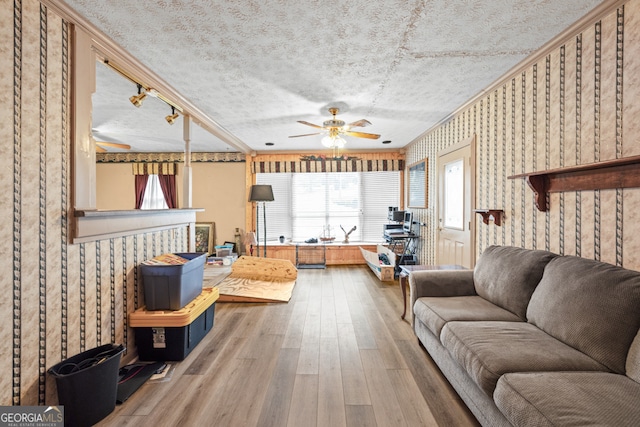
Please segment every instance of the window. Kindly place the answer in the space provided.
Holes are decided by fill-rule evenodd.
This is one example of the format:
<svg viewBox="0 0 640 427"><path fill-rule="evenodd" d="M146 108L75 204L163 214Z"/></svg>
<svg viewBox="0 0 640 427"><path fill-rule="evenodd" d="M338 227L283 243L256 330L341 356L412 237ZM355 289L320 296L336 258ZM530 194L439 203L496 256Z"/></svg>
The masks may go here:
<svg viewBox="0 0 640 427"><path fill-rule="evenodd" d="M168 206L165 200L164 196L159 180L158 175L150 174L147 183L142 204L141 209L168 209Z"/></svg>
<svg viewBox="0 0 640 427"><path fill-rule="evenodd" d="M356 225L356 230L348 236L351 241L380 241L383 233L383 224L387 223L388 206L398 206L400 197L400 172L394 172L344 172L322 173L289 173L257 174L256 184L272 184L275 201L266 203L267 229L267 240L276 240L280 234L295 241L303 241L309 238L321 236L326 230L340 242L344 237L341 225L347 233ZM263 232L263 204L260 203L259 226L261 236Z"/></svg>

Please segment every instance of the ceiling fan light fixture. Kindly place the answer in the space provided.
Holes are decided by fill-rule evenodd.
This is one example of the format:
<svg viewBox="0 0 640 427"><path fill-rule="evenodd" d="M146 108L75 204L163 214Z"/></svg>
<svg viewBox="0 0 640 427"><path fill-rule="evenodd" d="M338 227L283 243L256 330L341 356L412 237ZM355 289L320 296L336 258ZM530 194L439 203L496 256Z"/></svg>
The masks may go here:
<svg viewBox="0 0 640 427"><path fill-rule="evenodd" d="M328 135L330 136L325 136L321 141L322 145L326 147L327 148L343 148L346 144L346 140L342 138L339 136L334 136Z"/></svg>
<svg viewBox="0 0 640 427"><path fill-rule="evenodd" d="M138 94L134 95L129 98L130 102L136 107L140 107L142 105L143 101L146 97L146 92L142 92L142 87L139 83L138 86Z"/></svg>
<svg viewBox="0 0 640 427"><path fill-rule="evenodd" d="M321 139L321 144L327 148L331 148L333 143L333 139L330 136L326 136Z"/></svg>
<svg viewBox="0 0 640 427"><path fill-rule="evenodd" d="M175 107L172 106L171 108L172 110L172 114L166 116L165 119L166 120L168 124L173 125L176 120L179 116L179 114L175 112Z"/></svg>

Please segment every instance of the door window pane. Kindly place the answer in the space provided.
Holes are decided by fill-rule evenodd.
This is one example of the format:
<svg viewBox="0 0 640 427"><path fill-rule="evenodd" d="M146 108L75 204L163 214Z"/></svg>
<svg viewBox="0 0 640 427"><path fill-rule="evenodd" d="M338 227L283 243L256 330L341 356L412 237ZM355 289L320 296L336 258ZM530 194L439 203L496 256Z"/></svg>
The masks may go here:
<svg viewBox="0 0 640 427"><path fill-rule="evenodd" d="M448 228L452 228L464 230L464 165L463 158L444 165L444 227Z"/></svg>

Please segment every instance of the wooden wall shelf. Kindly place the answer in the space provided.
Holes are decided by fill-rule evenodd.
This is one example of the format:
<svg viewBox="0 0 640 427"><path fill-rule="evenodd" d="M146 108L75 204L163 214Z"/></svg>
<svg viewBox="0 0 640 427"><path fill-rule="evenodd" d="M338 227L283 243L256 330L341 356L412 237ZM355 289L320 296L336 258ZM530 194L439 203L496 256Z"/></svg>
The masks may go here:
<svg viewBox="0 0 640 427"><path fill-rule="evenodd" d="M521 174L509 176L508 179L525 178L529 186L534 191L536 208L543 212L548 211L547 194L555 192L589 190L640 187L640 156L629 157L595 163Z"/></svg>
<svg viewBox="0 0 640 427"><path fill-rule="evenodd" d="M480 214L483 220L484 225L489 223L492 218L496 226L501 226L503 217L504 211L500 209L477 209L473 212Z"/></svg>

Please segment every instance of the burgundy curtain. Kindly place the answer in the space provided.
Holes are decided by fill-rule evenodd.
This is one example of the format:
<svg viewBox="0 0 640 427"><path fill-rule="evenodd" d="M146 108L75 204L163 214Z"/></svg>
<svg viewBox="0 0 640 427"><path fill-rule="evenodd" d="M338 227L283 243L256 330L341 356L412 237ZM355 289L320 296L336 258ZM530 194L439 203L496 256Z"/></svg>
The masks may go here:
<svg viewBox="0 0 640 427"><path fill-rule="evenodd" d="M145 191L149 176L147 175L135 175L135 198L136 196L135 205L135 209L140 209L142 205L144 198Z"/></svg>
<svg viewBox="0 0 640 427"><path fill-rule="evenodd" d="M175 175L167 175L159 174L158 177L160 185L162 189L165 201L167 204L168 208L172 209L177 207L177 200L175 179Z"/></svg>

